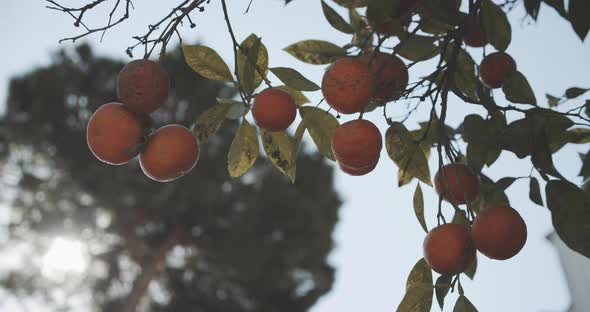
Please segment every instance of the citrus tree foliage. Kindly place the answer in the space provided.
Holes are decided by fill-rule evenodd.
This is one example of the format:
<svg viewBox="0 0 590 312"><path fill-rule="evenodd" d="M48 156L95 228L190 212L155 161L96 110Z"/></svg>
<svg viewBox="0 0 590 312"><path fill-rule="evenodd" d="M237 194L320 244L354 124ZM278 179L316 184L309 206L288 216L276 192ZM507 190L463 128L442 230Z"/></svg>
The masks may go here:
<svg viewBox="0 0 590 312"><path fill-rule="evenodd" d="M414 101L415 107L409 110L406 118L395 120L387 114L388 103L376 102L367 104L359 117L370 119L385 118L389 127L383 131L387 153L398 168L398 185L403 186L417 180L413 204L419 225L426 230L423 198L422 188L431 186L432 174L448 163L463 162L480 175L481 185L477 198L463 207L454 206L456 212L452 222L470 225L480 210L493 205L510 205L505 190L518 180L526 180L530 186L529 197L533 203L548 206L557 234L572 249L590 258L589 195L557 170L553 162L553 155L567 144L582 144L590 142L590 103L587 99L588 86L575 86L564 91L562 95L546 95L547 101L539 102L526 77L515 64L497 86L482 83L480 77L486 73L472 56L473 50L465 48L464 42L475 24L481 32L486 54L509 51L512 40L512 28L520 24L518 17L511 22L507 15L516 5L524 5L529 18L536 20L540 10L555 10L570 23L581 40L586 39L590 26L590 3L583 0L557 0L447 0L425 1L383 0L323 0L318 6L335 32L350 34L350 42L344 45L312 38L304 38L285 47L285 51L301 62L322 66L333 63L342 58L373 54L378 51L401 57L410 69L410 82L397 101ZM257 128L246 120L254 97L265 88L278 87L290 93L299 108L300 121L294 133L257 131L269 162L292 181L305 176L298 173L298 145L305 131L310 134L319 152L331 161L335 159L329 144L332 135L339 124L332 111L320 102L314 108L303 92L316 92L321 84L307 79L296 69L273 63L273 51L268 51L260 37L253 33L245 38L235 38L226 1L220 0L234 52L233 62L227 63L211 47L188 45L182 46L186 64L202 77L236 86L238 97L221 99L200 116L196 116L195 134L200 138L210 138L220 126L224 113L231 111L243 122L230 147L225 145L229 175L236 177L247 173L254 163L259 141L254 138ZM460 275L440 276L434 281L430 268L421 259L412 270L408 279L407 291L397 311L430 311L434 294L441 307L448 292L458 289L460 296L455 305L454 311L477 311L465 295L460 283ZM485 171L497 161L502 153L511 153L529 163L532 169L528 177L512 177L508 171L505 178L494 181L485 176ZM455 128L446 124L448 98L483 107L485 113L464 116L462 124ZM429 107L430 112L416 128L403 124L419 105ZM412 75L412 66L417 63L430 64L431 72L423 78ZM586 180L590 175L590 156L582 155L583 161L580 176ZM446 222L440 208L445 204L440 197L437 218L439 224ZM161 44L164 53L167 41L142 41L147 46ZM438 157L438 168L429 168L429 157ZM475 264L464 273L472 279L476 269ZM269 77L274 77L284 85L272 85ZM387 32L379 30L382 25L387 25ZM203 1L189 2L199 7ZM191 7L187 4L184 15Z"/></svg>
<svg viewBox="0 0 590 312"><path fill-rule="evenodd" d="M299 154L300 171L307 177L292 185L264 162L246 159L251 170L241 178L231 179L227 176L225 154L233 140L242 155L256 134L254 129L227 118L235 104L216 104L216 97L233 95L234 90L196 75L185 65L180 49L168 52L163 64L174 78L174 91L166 105L154 118L156 124L175 122L189 126L198 115L208 116L207 125L221 113L224 126L203 145L200 162L201 170L192 172L177 183L159 184L143 176L137 162L114 169L95 160L86 145L85 128L90 114L107 99L115 99L114 84L122 62L94 56L88 46L79 46L76 53L58 52L49 66L37 68L10 81L6 113L0 120L3 202L12 207L10 224L6 229L10 239L2 245L2 250L14 250L18 245L34 246L21 268L9 272L4 268L0 281L3 288L18 296L41 296L56 300L55 305L69 311L67 304L53 297L56 290L80 293L80 289L90 289L96 311L135 311L140 301L152 311L307 311L333 284L333 269L325 260L332 247L332 235L340 202L332 186L333 172L318 155ZM85 276L60 282L44 279L36 262L44 253L47 245L55 235L79 238L90 247L90 264ZM202 109L210 105L220 110L207 115ZM159 289L155 292L146 289L151 280ZM234 139L236 131L242 138Z"/></svg>

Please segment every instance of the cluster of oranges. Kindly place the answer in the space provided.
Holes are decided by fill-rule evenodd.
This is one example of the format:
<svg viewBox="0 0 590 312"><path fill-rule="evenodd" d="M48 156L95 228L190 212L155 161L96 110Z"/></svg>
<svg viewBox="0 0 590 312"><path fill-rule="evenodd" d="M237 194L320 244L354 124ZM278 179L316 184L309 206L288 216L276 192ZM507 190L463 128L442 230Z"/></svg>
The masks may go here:
<svg viewBox="0 0 590 312"><path fill-rule="evenodd" d="M86 137L89 148L96 158L111 165L122 165L139 155L139 161L143 172L150 178L156 181L163 182L174 180L188 172L195 166L199 157L199 144L197 139L190 130L183 126L176 124L167 125L152 131L149 114L158 109L167 99L170 86L168 73L158 63L145 59L131 61L120 72L117 79L117 95L120 102L113 102L102 105L91 117L88 123Z"/></svg>
<svg viewBox="0 0 590 312"><path fill-rule="evenodd" d="M473 263L476 253L476 249L489 258L500 260L506 260L518 254L525 244L527 237L527 226L517 210L505 205L482 208L473 221L471 227L463 224L449 223L441 225L431 230L427 235L423 244L424 258L433 270L441 274L455 274L465 271ZM479 178L466 165L455 163L443 166L436 175L434 180L436 191L446 200L455 205L465 204L476 199L480 191Z"/></svg>

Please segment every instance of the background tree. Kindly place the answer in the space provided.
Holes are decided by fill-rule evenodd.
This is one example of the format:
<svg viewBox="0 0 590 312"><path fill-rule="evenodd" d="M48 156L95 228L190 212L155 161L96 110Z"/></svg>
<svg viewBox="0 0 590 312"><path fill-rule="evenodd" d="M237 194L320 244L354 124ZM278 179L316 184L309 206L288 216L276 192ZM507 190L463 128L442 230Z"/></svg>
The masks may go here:
<svg viewBox="0 0 590 312"><path fill-rule="evenodd" d="M114 84L122 63L93 55L91 48L81 44L73 54L63 50L55 54L52 65L36 69L11 81L6 113L0 120L4 199L11 205L10 239L4 248L27 244L35 247L27 253L29 260L19 269L2 276L2 286L14 294L43 297L66 308L69 302L56 299L55 289L67 290L74 296L86 287L90 287L96 311L134 311L143 299L150 311L305 311L330 289L333 281L333 269L325 262L332 247L332 234L340 201L332 187L333 171L318 154L302 156L298 183L293 184L263 162L257 162L249 173L238 179L229 179L224 155L238 124L230 119L219 133L202 146L199 168L176 182L164 184L151 181L141 174L137 162L112 168L94 159L85 142L86 124L90 114L106 101L116 99ZM168 53L162 64L171 73L173 90L165 107L153 116L156 124L175 122L189 126L197 115L214 102L217 96L231 96L234 90L196 75L185 65L179 49ZM87 276L57 282L45 279L36 260L55 235L75 236L91 247ZM144 296L152 280L159 287L150 289L150 296Z"/></svg>

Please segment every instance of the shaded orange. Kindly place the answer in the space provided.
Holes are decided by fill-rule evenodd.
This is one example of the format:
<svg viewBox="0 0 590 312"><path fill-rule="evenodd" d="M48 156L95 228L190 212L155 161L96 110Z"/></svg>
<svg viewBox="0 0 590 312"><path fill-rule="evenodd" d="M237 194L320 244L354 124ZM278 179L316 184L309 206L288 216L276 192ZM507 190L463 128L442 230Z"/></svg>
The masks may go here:
<svg viewBox="0 0 590 312"><path fill-rule="evenodd" d="M441 274L453 274L462 272L472 264L475 258L476 251L470 236L469 228L464 225L450 223L441 225L431 230L425 238L423 245L424 259L433 270Z"/></svg>
<svg viewBox="0 0 590 312"><path fill-rule="evenodd" d="M114 165L119 165L124 164L136 156L134 151L142 141L144 133L144 129L143 124L139 116L131 112L122 104L113 102L101 106L91 117L88 122L86 136L88 147L96 158L106 163Z"/></svg>
<svg viewBox="0 0 590 312"><path fill-rule="evenodd" d="M367 120L352 120L341 125L336 129L333 135L331 145L334 154L337 160L340 164L345 166L349 169L360 169L369 167L376 164L379 158L382 147L382 137L378 128L371 122Z"/></svg>
<svg viewBox="0 0 590 312"><path fill-rule="evenodd" d="M199 144L197 139L190 130L183 126L175 124L171 124L160 128L152 133L145 148L139 158L141 167L144 173L153 180L160 182L164 182L171 181L180 177L189 172L197 163L199 156Z"/></svg>
<svg viewBox="0 0 590 312"><path fill-rule="evenodd" d="M498 206L494 207L489 207L481 210L475 219L472 226L472 237L476 247L480 252L492 259L505 260L510 258L518 254L525 244L527 239L527 228L525 222L516 210L508 206Z"/></svg>
<svg viewBox="0 0 590 312"><path fill-rule="evenodd" d="M148 114L158 109L166 100L169 90L169 77L167 73L160 64L146 59L130 61L120 72L117 79L117 93L119 100L127 106L132 111L140 113Z"/></svg>
<svg viewBox="0 0 590 312"><path fill-rule="evenodd" d="M482 61L479 68L479 77L482 83L489 88L501 88L510 73L516 70L517 66L513 58L508 54L504 52L495 52L485 57Z"/></svg>
<svg viewBox="0 0 590 312"><path fill-rule="evenodd" d="M359 112L368 104L373 94L375 85L373 78L365 64L354 58L346 57L338 60L328 67L322 79L322 92L326 102L338 112L344 114L351 114Z"/></svg>
<svg viewBox="0 0 590 312"><path fill-rule="evenodd" d="M435 188L438 194L442 195L444 199L454 204L464 204L472 201L479 195L479 178L470 168L463 164L453 163L442 167L437 173L434 180Z"/></svg>
<svg viewBox="0 0 590 312"><path fill-rule="evenodd" d="M282 131L288 128L292 123L296 116L296 111L297 107L290 94L282 90L273 88L269 88L259 93L254 99L252 110L253 117L258 127L271 131Z"/></svg>

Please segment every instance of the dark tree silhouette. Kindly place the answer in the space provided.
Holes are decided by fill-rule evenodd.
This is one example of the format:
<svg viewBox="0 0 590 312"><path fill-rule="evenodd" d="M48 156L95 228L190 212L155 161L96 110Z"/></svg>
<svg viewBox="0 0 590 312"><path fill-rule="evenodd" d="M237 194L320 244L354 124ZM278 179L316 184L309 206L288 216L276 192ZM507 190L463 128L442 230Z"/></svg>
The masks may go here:
<svg viewBox="0 0 590 312"><path fill-rule="evenodd" d="M241 179L230 179L226 170L227 152L238 122L228 120L217 135L203 145L199 162L191 173L177 181L163 184L151 181L141 173L137 160L122 166L112 167L96 161L86 146L85 127L90 114L104 103L115 100L115 79L124 63L95 56L89 46L81 45L74 52L60 51L53 57L53 63L15 78L10 83L6 111L0 122L0 163L3 169L4 201L12 208L8 245L20 242L30 244L39 255L42 243L57 235L75 236L91 246L91 264L86 275L74 290L91 289L96 311L135 311L139 305L153 311L307 311L333 284L333 269L325 260L333 245L332 236L340 201L334 189L332 168L318 155L304 155L299 158L298 179L294 185L275 171L268 162L261 161ZM190 127L192 118L215 103L215 98L220 95L229 96L234 91L196 75L184 62L180 50L167 53L163 64L172 78L172 92L166 105L153 115L156 126L173 121ZM39 275L39 269L25 264L22 270L1 273L3 286L14 294L41 295L51 298L52 284ZM151 282L160 287L148 288Z"/></svg>

